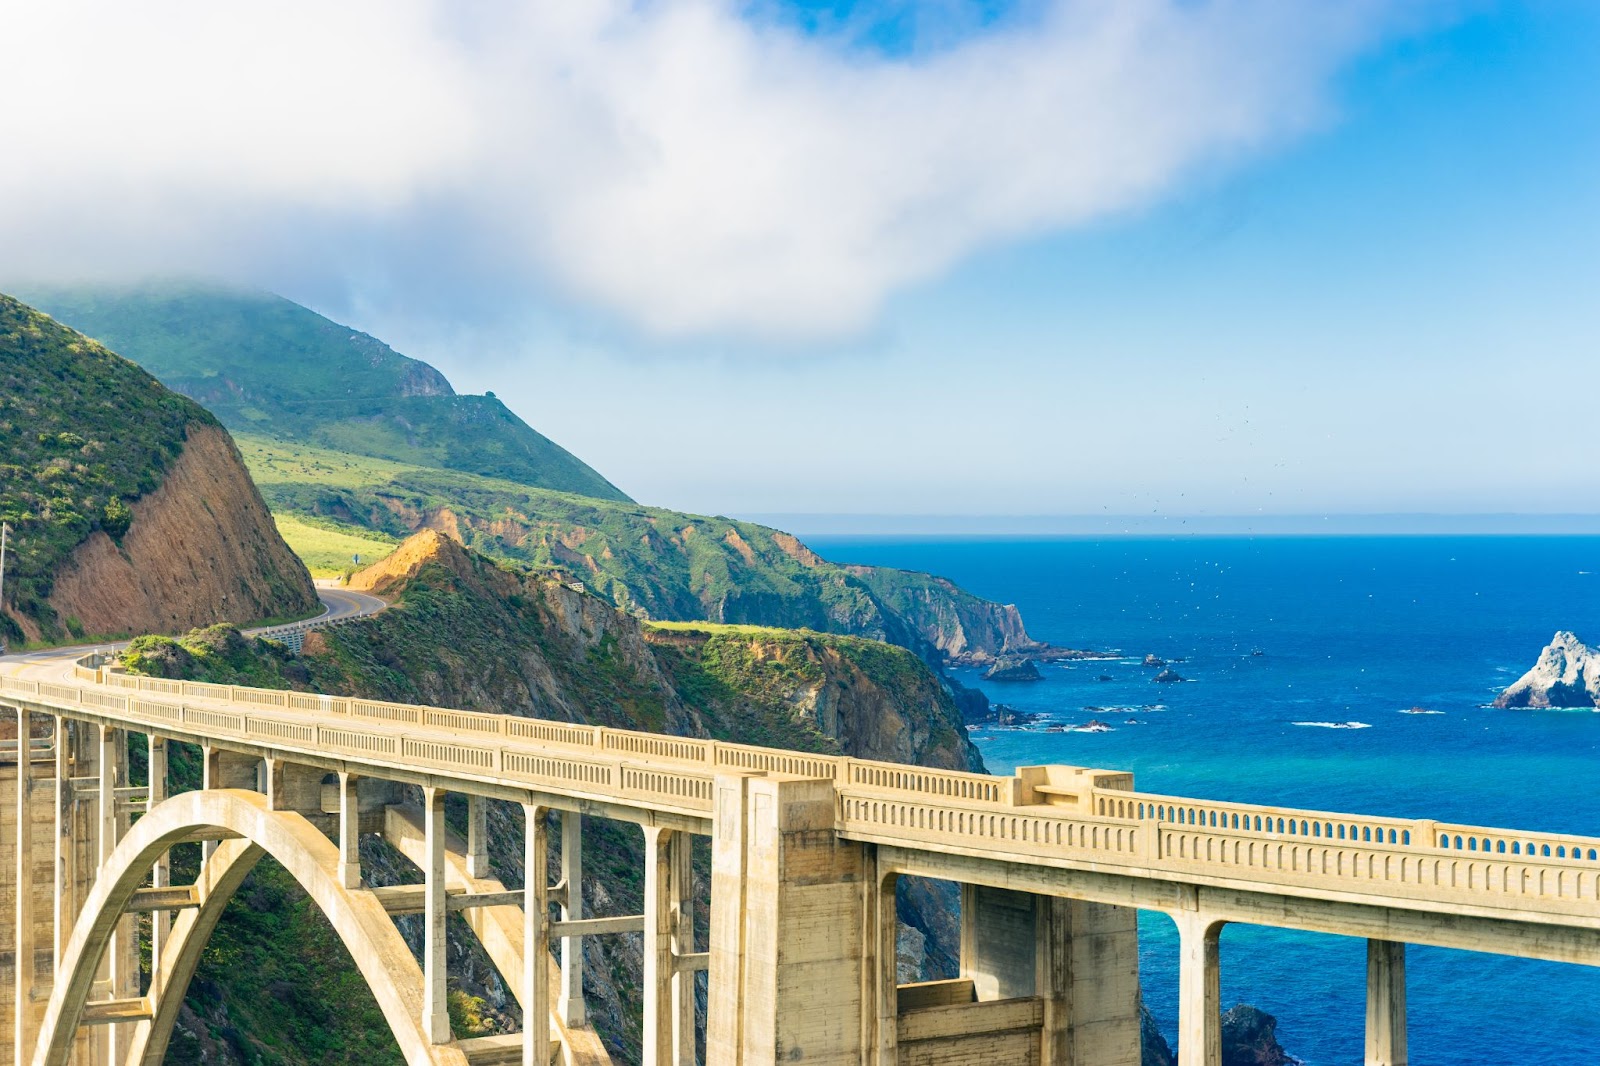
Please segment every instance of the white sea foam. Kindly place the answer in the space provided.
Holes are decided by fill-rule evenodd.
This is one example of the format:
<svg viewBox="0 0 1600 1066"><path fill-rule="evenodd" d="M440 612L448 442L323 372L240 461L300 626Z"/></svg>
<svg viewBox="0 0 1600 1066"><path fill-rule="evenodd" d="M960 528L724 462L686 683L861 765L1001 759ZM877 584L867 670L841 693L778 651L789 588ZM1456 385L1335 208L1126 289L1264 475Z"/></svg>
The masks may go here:
<svg viewBox="0 0 1600 1066"><path fill-rule="evenodd" d="M1343 722L1310 721L1292 722L1294 726L1334 729L1364 729L1371 728L1371 724L1353 721Z"/></svg>

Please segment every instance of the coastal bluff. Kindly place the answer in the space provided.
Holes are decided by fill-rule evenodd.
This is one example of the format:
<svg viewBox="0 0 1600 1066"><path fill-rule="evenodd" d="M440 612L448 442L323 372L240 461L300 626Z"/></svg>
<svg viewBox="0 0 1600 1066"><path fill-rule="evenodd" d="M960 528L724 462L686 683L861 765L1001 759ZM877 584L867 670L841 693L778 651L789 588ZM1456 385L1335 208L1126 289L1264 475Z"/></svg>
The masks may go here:
<svg viewBox="0 0 1600 1066"><path fill-rule="evenodd" d="M1542 651L1534 667L1505 690L1494 702L1494 707L1541 709L1555 708L1600 709L1600 649L1588 646L1570 631L1559 631Z"/></svg>
<svg viewBox="0 0 1600 1066"><path fill-rule="evenodd" d="M222 621L241 623L312 614L319 605L309 574L283 541L231 438L213 416L116 353L10 297L0 294L0 518L9 527L0 644L56 643L144 632L170 633Z"/></svg>

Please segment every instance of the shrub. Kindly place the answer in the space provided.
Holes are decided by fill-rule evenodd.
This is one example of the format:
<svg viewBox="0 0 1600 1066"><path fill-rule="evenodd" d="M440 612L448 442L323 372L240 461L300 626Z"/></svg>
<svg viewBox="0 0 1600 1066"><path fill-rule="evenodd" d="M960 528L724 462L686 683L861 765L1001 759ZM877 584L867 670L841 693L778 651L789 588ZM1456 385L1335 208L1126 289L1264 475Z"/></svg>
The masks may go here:
<svg viewBox="0 0 1600 1066"><path fill-rule="evenodd" d="M103 512L101 525L105 532L114 539L119 541L129 530L133 517L131 509L119 498L114 497L106 503Z"/></svg>

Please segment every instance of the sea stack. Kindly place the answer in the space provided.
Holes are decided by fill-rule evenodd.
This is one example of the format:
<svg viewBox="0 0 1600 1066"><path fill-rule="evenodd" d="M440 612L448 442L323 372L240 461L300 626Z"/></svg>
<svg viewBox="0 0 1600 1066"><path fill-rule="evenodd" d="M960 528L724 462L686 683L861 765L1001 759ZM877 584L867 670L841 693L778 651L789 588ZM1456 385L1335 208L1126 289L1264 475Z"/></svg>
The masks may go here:
<svg viewBox="0 0 1600 1066"><path fill-rule="evenodd" d="M1154 676L1152 680L1157 683L1178 683L1188 680L1172 668L1167 667Z"/></svg>
<svg viewBox="0 0 1600 1066"><path fill-rule="evenodd" d="M1591 648L1570 631L1559 631L1542 651L1534 667L1508 688L1493 703L1500 708L1600 708L1600 649Z"/></svg>
<svg viewBox="0 0 1600 1066"><path fill-rule="evenodd" d="M1001 656L983 676L985 680L1004 682L1026 682L1043 680L1033 660L1017 656Z"/></svg>

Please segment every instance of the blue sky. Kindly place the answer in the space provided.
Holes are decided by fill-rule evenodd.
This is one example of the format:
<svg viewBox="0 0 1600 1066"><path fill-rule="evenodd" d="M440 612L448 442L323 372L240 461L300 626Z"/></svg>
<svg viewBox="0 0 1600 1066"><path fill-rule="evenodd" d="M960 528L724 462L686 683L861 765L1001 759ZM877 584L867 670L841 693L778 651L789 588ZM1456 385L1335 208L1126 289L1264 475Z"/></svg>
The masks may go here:
<svg viewBox="0 0 1600 1066"><path fill-rule="evenodd" d="M536 420L642 498L710 511L966 514L1292 514L1398 512L1593 512L1600 509L1600 464L1593 463L1591 415L1600 392L1600 92L1600 8L1583 4L1487 5L1390 41L1340 70L1319 126L1268 153L1203 169L1154 202L1077 227L983 249L938 279L900 291L868 330L837 343L755 353L737 342L698 338L661 345L590 320L549 319L529 348L570 354L540 361L559 394L601 374L609 419L598 437L585 411L563 419L529 393ZM464 358L451 367L459 378L506 393L504 363ZM670 442L668 451L637 450L638 438Z"/></svg>
<svg viewBox="0 0 1600 1066"><path fill-rule="evenodd" d="M69 140L36 144L17 158L74 162L74 151L139 153L110 191L75 186L32 162L0 181L26 214L0 207L0 271L59 275L200 272L268 286L438 364L465 391L491 390L642 501L717 513L1200 515L1600 511L1590 423L1600 380L1600 4L1267 3L1262 0L1032 0L1020 4L671 1L528 8L517 22L440 33L435 0L353 3L334 14L291 0L238 40L281 41L220 59L209 80L231 119L224 132L175 82L152 130L59 101ZM174 27L130 25L74 47L136 107L147 79L196 77L183 53L119 75L127 34L151 32L150 50L184 44ZM296 98L285 101L232 72L300 49L307 17L321 17L328 53L300 56ZM35 130L11 115L0 132L27 148Z"/></svg>

